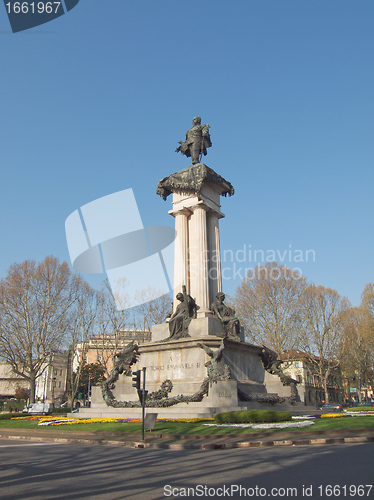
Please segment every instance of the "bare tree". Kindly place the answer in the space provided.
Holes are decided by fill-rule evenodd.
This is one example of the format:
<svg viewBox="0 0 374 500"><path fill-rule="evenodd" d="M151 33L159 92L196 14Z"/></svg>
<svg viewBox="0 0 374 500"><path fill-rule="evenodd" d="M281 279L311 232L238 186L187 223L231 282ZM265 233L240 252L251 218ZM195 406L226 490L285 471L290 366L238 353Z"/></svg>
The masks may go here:
<svg viewBox="0 0 374 500"><path fill-rule="evenodd" d="M77 299L71 311L71 317L69 335L69 351L68 384L69 406L73 408L78 391L82 369L85 363L89 342L97 330L98 324L98 316L103 300L103 293L94 289L87 284L83 282L77 295Z"/></svg>
<svg viewBox="0 0 374 500"><path fill-rule="evenodd" d="M361 307L363 311L364 320L363 323L363 343L365 347L365 359L363 365L365 368L365 373L362 375L366 385L371 385L371 390L373 394L374 388L373 384L374 380L374 283L368 283L365 287L361 297Z"/></svg>
<svg viewBox="0 0 374 500"><path fill-rule="evenodd" d="M374 283L368 283L365 287L361 297L362 306L366 309L368 313L374 317Z"/></svg>
<svg viewBox="0 0 374 500"><path fill-rule="evenodd" d="M152 325L165 322L167 314L171 312L172 307L169 295L160 295L156 289L149 288L140 292L136 297L137 302L141 302L141 304L130 311L126 306L129 302L126 293L126 282L123 283L123 290L121 291L120 304L121 310L118 311L119 297L114 295L108 283L104 281L103 298L99 314L99 332L90 343L97 352L97 359L104 367L107 375L112 368L114 355L120 350L130 341L132 332L134 339L145 341L149 339Z"/></svg>
<svg viewBox="0 0 374 500"><path fill-rule="evenodd" d="M346 322L346 314L351 305L346 298L342 297L334 290L311 284L305 291L303 295L302 306L302 312L304 321L303 334L301 338L301 347L310 362L315 368L320 380L325 393L325 399L328 404L329 400L329 394L328 389L329 383L329 379L340 365L342 360L342 355L344 348L344 329Z"/></svg>
<svg viewBox="0 0 374 500"><path fill-rule="evenodd" d="M361 307L363 311L363 318L365 331L365 335L374 342L374 283L368 283L365 287L361 297Z"/></svg>
<svg viewBox="0 0 374 500"><path fill-rule="evenodd" d="M302 297L307 285L306 279L295 271L274 262L268 262L264 266L260 266L250 271L244 281L237 289L234 301L237 315L245 328L245 333L248 340L254 343L267 346L279 354L297 347L299 342L302 325L302 318L300 313Z"/></svg>
<svg viewBox="0 0 374 500"><path fill-rule="evenodd" d="M128 323L129 316L129 312L127 307L128 299L125 289L126 285L124 280L122 284L122 288L120 296L114 295L110 286L107 280L105 280L103 288L101 291L101 297L100 306L98 310L98 316L97 333L94 338L90 343L92 347L96 350L97 360L104 368L108 376L113 365L113 357L123 346L123 342L121 339L121 331L125 329Z"/></svg>
<svg viewBox="0 0 374 500"><path fill-rule="evenodd" d="M342 352L342 368L346 377L350 380L357 389L359 400L361 400L361 387L371 386L374 374L373 365L374 361L373 336L368 333L367 326L367 318L363 307L349 309L345 317L344 334L344 344Z"/></svg>
<svg viewBox="0 0 374 500"><path fill-rule="evenodd" d="M349 310L346 315L346 322L344 330L344 345L342 361L342 366L345 374L357 389L359 399L361 399L361 387L371 387L374 375L374 283L369 283L365 287L361 297L361 306Z"/></svg>
<svg viewBox="0 0 374 500"><path fill-rule="evenodd" d="M3 359L11 365L14 372L28 381L30 386L30 401L35 402L35 381L43 372L50 363L54 352L58 351L62 346L70 327L72 305L76 302L79 289L82 283L81 278L71 273L66 262L61 264L57 258L50 256L38 264L30 260L10 266L5 278L0 281L0 349Z"/></svg>
<svg viewBox="0 0 374 500"><path fill-rule="evenodd" d="M152 325L164 323L168 314L172 312L172 302L169 294L161 295L161 292L151 287L139 292L138 298L141 303L140 305L136 307L136 313L135 324L137 324L144 330L151 332Z"/></svg>

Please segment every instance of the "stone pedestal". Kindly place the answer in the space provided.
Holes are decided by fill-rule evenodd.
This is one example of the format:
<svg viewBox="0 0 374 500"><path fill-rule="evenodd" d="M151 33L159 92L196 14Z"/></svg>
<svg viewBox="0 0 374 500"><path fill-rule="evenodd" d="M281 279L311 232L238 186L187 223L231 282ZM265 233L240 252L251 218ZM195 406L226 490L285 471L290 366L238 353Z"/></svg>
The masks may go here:
<svg viewBox="0 0 374 500"><path fill-rule="evenodd" d="M157 412L160 418L207 418L223 411L235 411L249 409L279 409L288 410L293 407L288 403L276 404L242 401L239 396L241 392L249 396L290 396L290 387L284 387L277 376L265 372L260 357L261 348L250 344L227 340L223 355L224 362L230 369L230 379L213 382L209 385L208 393L201 402L191 403L182 403L169 407L147 408L146 412ZM214 352L220 348L222 339L212 336L190 338L164 343L156 342L139 346L140 357L137 363L132 367L132 371L146 369L146 389L150 392L158 391L164 381L171 380L173 385L169 397L180 395L190 396L196 393L207 376L207 364L212 359L199 344L203 343ZM102 416L117 416L139 418L141 408L109 408L104 401L99 387L93 387L92 392L92 404L90 409L83 409L73 416L80 418ZM112 392L117 401L138 401L136 390L132 387L132 378L121 375Z"/></svg>
<svg viewBox="0 0 374 500"><path fill-rule="evenodd" d="M191 319L188 331L190 337L186 338L202 338L206 336L215 336L222 337L224 336L223 331L222 324L218 318L211 316L204 317ZM159 342L169 337L170 333L168 323L162 323L164 324L152 325L152 333L151 342ZM244 334L244 329L238 335L243 343L245 339Z"/></svg>
<svg viewBox="0 0 374 500"><path fill-rule="evenodd" d="M186 338L202 338L206 336L222 336L222 325L220 321L216 318L212 316L207 316L205 317L195 318L191 320L188 331L190 337ZM152 342L158 342L163 340L169 337L169 326L167 322L163 324L155 325L152 326Z"/></svg>
<svg viewBox="0 0 374 500"><path fill-rule="evenodd" d="M198 164L180 173L190 170L203 178L198 190L181 188L176 187L172 188L173 196L173 208L169 212L175 219L176 238L174 260L174 298L182 289L182 285L186 286L187 293L194 298L198 307L197 317L202 318L211 315L210 308L211 303L216 300L216 294L222 291L222 282L219 231L219 219L225 217L220 208L220 195L233 192L233 186L203 164ZM174 311L178 305L174 300Z"/></svg>

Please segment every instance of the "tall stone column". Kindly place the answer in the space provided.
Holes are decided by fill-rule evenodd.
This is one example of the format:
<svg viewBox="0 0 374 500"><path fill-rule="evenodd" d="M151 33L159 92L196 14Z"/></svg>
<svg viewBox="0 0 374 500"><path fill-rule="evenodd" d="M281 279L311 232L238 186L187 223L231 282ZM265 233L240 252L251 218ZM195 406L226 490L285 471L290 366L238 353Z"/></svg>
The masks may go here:
<svg viewBox="0 0 374 500"><path fill-rule="evenodd" d="M218 292L222 292L221 258L220 251L219 226L219 215L215 211L210 211L207 215L208 244L209 260L209 265L208 269L209 275L209 304L216 300L216 296Z"/></svg>
<svg viewBox="0 0 374 500"><path fill-rule="evenodd" d="M190 227L189 249L190 279L190 295L194 297L199 308L197 312L197 317L204 317L210 315L209 292L208 265L208 252L207 229L207 211L209 208L201 202L190 208L193 213L190 219L189 227Z"/></svg>
<svg viewBox="0 0 374 500"><path fill-rule="evenodd" d="M176 300L175 301L176 294L182 292L182 285L186 286L187 293L189 293L190 285L189 281L188 260L188 250L189 246L188 229L188 217L191 212L185 208L173 213L175 220L175 224L176 236L174 250L174 271L173 302L174 306L173 308L174 312L178 304Z"/></svg>

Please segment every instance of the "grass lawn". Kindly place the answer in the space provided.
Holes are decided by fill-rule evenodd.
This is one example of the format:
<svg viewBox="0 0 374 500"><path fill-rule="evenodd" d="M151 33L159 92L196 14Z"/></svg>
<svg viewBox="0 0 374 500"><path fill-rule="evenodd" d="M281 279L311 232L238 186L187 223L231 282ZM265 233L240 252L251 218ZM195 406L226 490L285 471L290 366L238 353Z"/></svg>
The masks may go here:
<svg viewBox="0 0 374 500"><path fill-rule="evenodd" d="M141 433L141 423L120 423L116 422L104 423L68 424L53 426L38 426L37 420L0 420L0 428L27 429L38 429L55 430L93 432L126 433ZM228 427L204 426L202 422L191 423L179 422L156 422L154 429L151 434L148 430L146 435L159 434L205 435L216 434L242 434L264 432L264 429L251 429ZM359 417L319 418L314 420L314 425L308 427L283 429L287 431L298 432L317 430L360 429L374 429L374 418L371 416L361 416ZM266 430L266 432L277 432L284 431L281 429ZM208 423L214 423L210 421Z"/></svg>

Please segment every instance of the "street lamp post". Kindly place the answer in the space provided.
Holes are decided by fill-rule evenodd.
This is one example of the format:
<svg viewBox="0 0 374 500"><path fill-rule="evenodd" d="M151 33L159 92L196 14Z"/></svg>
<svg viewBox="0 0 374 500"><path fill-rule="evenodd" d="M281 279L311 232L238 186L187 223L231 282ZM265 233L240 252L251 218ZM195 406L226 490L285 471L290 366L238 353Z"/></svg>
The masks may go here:
<svg viewBox="0 0 374 500"><path fill-rule="evenodd" d="M46 386L47 374L45 369L44 374L44 380L43 397L43 404L45 403L46 391Z"/></svg>
<svg viewBox="0 0 374 500"><path fill-rule="evenodd" d="M52 403L54 406L54 392L56 380L56 377L53 377L52 382Z"/></svg>
<svg viewBox="0 0 374 500"><path fill-rule="evenodd" d="M90 390L91 386L90 375L89 373L88 385L87 400L88 400L87 404L90 408Z"/></svg>

